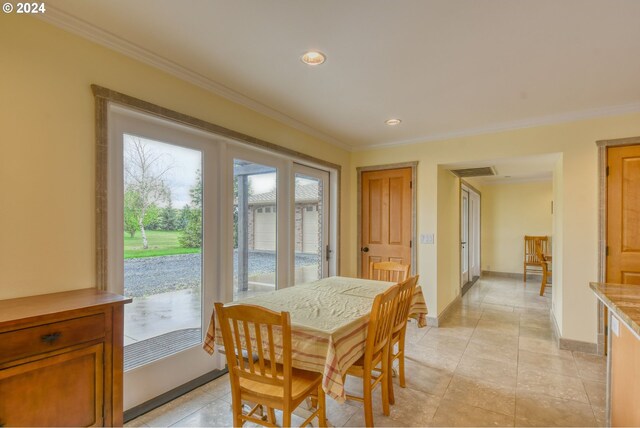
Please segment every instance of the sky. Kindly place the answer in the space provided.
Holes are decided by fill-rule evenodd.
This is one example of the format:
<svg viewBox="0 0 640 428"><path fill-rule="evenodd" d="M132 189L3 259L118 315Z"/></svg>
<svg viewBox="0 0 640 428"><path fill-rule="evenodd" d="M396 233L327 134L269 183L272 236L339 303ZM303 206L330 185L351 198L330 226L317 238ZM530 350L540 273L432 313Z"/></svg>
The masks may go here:
<svg viewBox="0 0 640 428"><path fill-rule="evenodd" d="M141 139L146 143L149 150L155 154L162 153L161 162L170 167L166 177L166 183L171 190L171 196L173 208L180 209L191 202L189 191L195 185L196 179L196 171L202 167L202 155L200 151L171 144L164 143L146 139ZM126 146L131 143L132 136L124 134L125 155L126 157Z"/></svg>

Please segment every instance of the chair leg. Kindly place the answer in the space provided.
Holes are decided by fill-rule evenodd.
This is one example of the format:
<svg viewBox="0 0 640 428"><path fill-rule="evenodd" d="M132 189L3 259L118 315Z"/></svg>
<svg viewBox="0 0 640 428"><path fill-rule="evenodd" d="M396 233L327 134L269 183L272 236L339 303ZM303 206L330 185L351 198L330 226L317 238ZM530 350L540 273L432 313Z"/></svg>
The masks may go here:
<svg viewBox="0 0 640 428"><path fill-rule="evenodd" d="M318 397L317 401L318 405L317 409L319 410L318 417L318 423L320 427L327 427L326 412L326 406L325 393L322 387L322 382L318 387Z"/></svg>
<svg viewBox="0 0 640 428"><path fill-rule="evenodd" d="M273 408L269 407L268 410L268 421L273 424L276 424L276 419L275 412Z"/></svg>
<svg viewBox="0 0 640 428"><path fill-rule="evenodd" d="M232 401L233 419L234 427L241 427L243 424L241 417L242 413L242 402L241 398L240 393L232 389Z"/></svg>
<svg viewBox="0 0 640 428"><path fill-rule="evenodd" d="M399 373L399 383L402 388L406 388L405 371L405 361L404 357L405 341L405 335L406 331L402 331L398 345L398 349Z"/></svg>
<svg viewBox="0 0 640 428"><path fill-rule="evenodd" d="M389 355L390 351L390 347L388 344L383 352L382 365L382 374L381 372L382 380L382 396L383 412L387 417L390 413L390 399L389 395L390 389L390 375L391 371L390 366L390 359Z"/></svg>
<svg viewBox="0 0 640 428"><path fill-rule="evenodd" d="M287 428L292 426L291 425L291 410L289 406L285 405L283 409L283 424L282 426Z"/></svg>
<svg viewBox="0 0 640 428"><path fill-rule="evenodd" d="M527 273L526 264L524 264L524 268L523 270L524 274L523 275L525 285L526 283L527 277Z"/></svg>
<svg viewBox="0 0 640 428"><path fill-rule="evenodd" d="M365 374L363 378L363 400L365 416L365 425L368 427L373 427L373 420L372 399L371 376L370 370L367 372L365 369Z"/></svg>
<svg viewBox="0 0 640 428"><path fill-rule="evenodd" d="M394 357L393 352L389 352L389 360L388 367L389 365L388 382L388 400L390 404L395 404L395 397L393 387L392 372ZM384 383L384 378L383 380L383 385ZM385 373L385 377L387 376ZM384 384L383 387L384 389Z"/></svg>
<svg viewBox="0 0 640 428"><path fill-rule="evenodd" d="M545 289L547 280L547 267L545 263L543 263L542 266L542 276L540 292L540 296L543 296L544 294Z"/></svg>

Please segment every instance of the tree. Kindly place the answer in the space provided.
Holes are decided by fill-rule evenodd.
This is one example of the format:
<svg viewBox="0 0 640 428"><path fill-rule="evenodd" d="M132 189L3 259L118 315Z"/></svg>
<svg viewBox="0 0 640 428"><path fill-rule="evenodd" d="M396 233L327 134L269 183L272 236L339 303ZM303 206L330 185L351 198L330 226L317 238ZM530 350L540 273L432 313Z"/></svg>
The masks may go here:
<svg viewBox="0 0 640 428"><path fill-rule="evenodd" d="M129 192L129 205L125 211L129 210L129 214L135 219L142 236L143 248L148 250L148 243L144 227L150 222L150 209L166 202L170 199L170 191L165 182L166 175L171 168L170 155L154 150L151 144L141 138L129 136L125 141L124 173L125 177L125 195ZM125 212L125 223L127 217Z"/></svg>
<svg viewBox="0 0 640 428"><path fill-rule="evenodd" d="M158 229L166 231L172 231L177 229L177 224L178 220L176 210L172 206L171 198L167 205L167 206L161 209L160 209L158 221Z"/></svg>
<svg viewBox="0 0 640 428"><path fill-rule="evenodd" d="M186 218L187 222L185 227L179 237L179 242L182 247L191 248L200 248L202 244L202 181L201 170L196 170L196 182L190 190L191 205L184 207L189 209Z"/></svg>

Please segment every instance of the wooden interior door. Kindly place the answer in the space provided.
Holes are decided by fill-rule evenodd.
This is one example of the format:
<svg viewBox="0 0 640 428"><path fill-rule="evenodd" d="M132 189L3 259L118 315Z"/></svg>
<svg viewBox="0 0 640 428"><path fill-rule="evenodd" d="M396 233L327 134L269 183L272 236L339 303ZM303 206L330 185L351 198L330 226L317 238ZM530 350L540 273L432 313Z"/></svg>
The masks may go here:
<svg viewBox="0 0 640 428"><path fill-rule="evenodd" d="M370 262L391 261L407 264L411 264L412 231L412 168L404 168L362 172L361 179L361 273L362 278L368 278Z"/></svg>
<svg viewBox="0 0 640 428"><path fill-rule="evenodd" d="M606 281L612 283L616 283L640 285L640 146L609 147L607 152L608 166L607 189L607 258Z"/></svg>

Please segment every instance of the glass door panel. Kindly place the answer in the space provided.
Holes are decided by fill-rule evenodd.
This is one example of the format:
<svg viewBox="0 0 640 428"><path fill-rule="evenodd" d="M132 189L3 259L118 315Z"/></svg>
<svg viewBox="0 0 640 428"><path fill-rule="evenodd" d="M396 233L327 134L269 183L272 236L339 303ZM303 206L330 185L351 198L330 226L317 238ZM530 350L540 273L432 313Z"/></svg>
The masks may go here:
<svg viewBox="0 0 640 428"><path fill-rule="evenodd" d="M241 159L234 159L233 189L234 193L233 226L233 300L249 297L263 292L276 290L277 281L278 222L277 183L277 168Z"/></svg>
<svg viewBox="0 0 640 428"><path fill-rule="evenodd" d="M300 284L316 280L328 275L326 255L328 240L328 173L308 167L296 165L296 171L294 175L295 188L294 197L294 248L295 252L294 265L294 284Z"/></svg>
<svg viewBox="0 0 640 428"><path fill-rule="evenodd" d="M128 134L123 134L123 164L124 202L123 206L124 234L124 295L133 299L131 304L125 305L124 347L124 363L125 371L147 364L201 343L202 333L202 155L200 151Z"/></svg>

